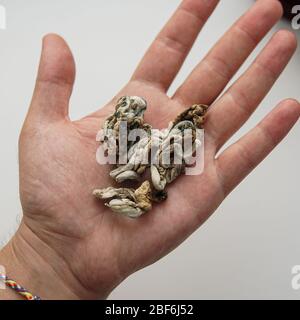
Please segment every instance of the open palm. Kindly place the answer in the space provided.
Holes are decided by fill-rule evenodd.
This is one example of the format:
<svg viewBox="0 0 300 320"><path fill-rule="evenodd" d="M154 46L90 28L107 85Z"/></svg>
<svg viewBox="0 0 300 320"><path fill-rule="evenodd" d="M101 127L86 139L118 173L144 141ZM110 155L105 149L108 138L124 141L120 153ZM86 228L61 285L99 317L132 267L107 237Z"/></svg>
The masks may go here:
<svg viewBox="0 0 300 320"><path fill-rule="evenodd" d="M195 230L211 215L224 199L257 164L262 161L290 130L300 116L300 105L291 99L282 102L259 124L245 136L216 157L217 152L224 144L246 121L267 93L288 62L296 48L296 41L292 33L279 30L249 68L222 96L218 97L231 78L262 38L281 16L282 10L277 0L260 0L230 29L193 71L171 98L166 93L171 83L178 72L196 37L218 1L185 0L152 44L128 84L106 106L78 121L71 121L68 116L69 101L75 77L75 68L72 55L64 40L53 34L44 38L42 56L34 96L20 138L20 191L24 217L19 231L25 239L34 235L38 248L44 248L56 257L50 264L65 284L79 298L105 298L112 289L133 272L156 261L178 245ZM153 210L136 220L114 214L92 196L93 189L111 186L112 182L108 175L109 167L98 165L95 157L97 146L96 135L106 117L111 113L118 98L123 95L132 95L144 97L149 105L144 119L156 128L163 128L180 112L190 105L197 103L212 105L208 114L205 129L205 170L201 176L183 176L168 187L169 197L164 203L154 206Z"/></svg>

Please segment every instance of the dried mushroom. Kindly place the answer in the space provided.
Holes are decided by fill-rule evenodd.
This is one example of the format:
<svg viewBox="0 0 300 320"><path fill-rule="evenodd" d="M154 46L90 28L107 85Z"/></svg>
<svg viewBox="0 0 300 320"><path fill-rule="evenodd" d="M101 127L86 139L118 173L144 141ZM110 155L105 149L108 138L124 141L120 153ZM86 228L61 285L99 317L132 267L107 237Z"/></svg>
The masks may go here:
<svg viewBox="0 0 300 320"><path fill-rule="evenodd" d="M151 201L159 202L167 199L166 186L184 172L187 164L201 143L197 129L202 129L203 127L208 106L204 105L194 105L182 112L165 130L152 132L152 127L143 120L147 105L146 101L142 98L125 96L118 100L115 111L105 122L100 140L110 152L115 152L118 161L110 175L118 184L128 180L140 180L145 171L150 168L151 185L147 179L138 189L128 188L115 188L111 187L93 191L94 197L108 201L104 204L115 212L134 218L138 217L152 208ZM190 144L186 147L188 140Z"/></svg>

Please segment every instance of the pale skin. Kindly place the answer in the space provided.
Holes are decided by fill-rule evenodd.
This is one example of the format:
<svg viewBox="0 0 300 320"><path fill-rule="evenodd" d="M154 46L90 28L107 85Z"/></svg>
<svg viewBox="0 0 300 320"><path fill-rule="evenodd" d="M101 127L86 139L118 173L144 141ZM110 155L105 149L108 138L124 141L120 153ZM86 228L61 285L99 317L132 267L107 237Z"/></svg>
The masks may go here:
<svg viewBox="0 0 300 320"><path fill-rule="evenodd" d="M268 92L285 67L295 51L297 43L294 35L288 31L278 31L247 70L222 96L217 98L232 77L259 42L283 14L280 4L277 0L258 0L231 28L216 44L171 97L167 95L167 90L178 72L199 32L219 1L184 0L150 47L127 85L104 107L80 120L71 121L68 115L69 101L75 77L75 65L71 52L64 40L56 35L48 35L43 40L43 47L34 95L20 136L19 149L20 177L20 195L24 216L19 229L9 243L0 253L0 264L5 266L9 276L43 299L105 299L117 285L134 272L158 260L172 250L203 224L229 194L273 149L287 134L300 117L300 104L294 99L284 100L252 130L216 157L218 150L248 119ZM109 167L97 165L94 155L98 146L95 137L105 118L111 113L118 98L123 95L137 95L145 98L149 104L145 120L157 128L165 127L169 121L188 106L195 103L212 104L206 120L205 171L200 176L183 176L168 187L169 199L138 219L134 220L113 213L91 195L94 189L110 186ZM0 290L0 299L18 299L17 295L9 290Z"/></svg>

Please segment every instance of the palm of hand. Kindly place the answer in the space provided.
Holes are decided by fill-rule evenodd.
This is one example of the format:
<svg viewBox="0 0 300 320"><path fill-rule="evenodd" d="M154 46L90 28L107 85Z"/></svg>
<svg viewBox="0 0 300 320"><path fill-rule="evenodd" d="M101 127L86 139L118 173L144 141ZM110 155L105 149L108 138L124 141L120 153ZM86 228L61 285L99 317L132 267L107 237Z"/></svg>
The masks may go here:
<svg viewBox="0 0 300 320"><path fill-rule="evenodd" d="M114 214L92 197L92 190L97 187L105 187L111 185L108 166L100 166L96 161L95 156L98 145L95 138L100 127L107 115L112 113L114 105L111 103L99 112L78 121L72 122L65 120L43 128L39 128L37 133L29 133L29 129L25 128L21 137L20 159L21 173L21 191L22 203L26 221L38 236L55 248L64 245L60 255L70 255L68 262L75 273L82 274L85 269L90 271L84 282L87 286L100 280L108 272L104 277L110 284L113 279L116 284L131 272L155 261L172 249L175 244L180 242L204 220L222 200L222 191L214 167L214 156L211 151L204 175L184 179L169 187L170 200L154 208L150 213L134 221ZM167 124L182 107L175 103L158 89L152 89L141 83L130 83L121 91L128 93L132 92L162 106L159 113L148 110L149 122L157 127ZM171 109L175 112L171 117L167 111ZM35 175L27 175L27 171L35 171ZM84 255L88 258L85 260L77 259ZM193 191L197 183L197 192ZM206 151L211 150L207 144ZM72 241L72 246L66 245Z"/></svg>
<svg viewBox="0 0 300 320"><path fill-rule="evenodd" d="M233 87L209 112L206 130L205 169L203 175L183 177L168 187L169 200L154 207L152 211L134 221L114 214L92 196L92 189L111 185L108 166L98 166L95 157L97 147L96 134L104 120L113 111L115 99L102 109L78 121L69 121L68 116L68 103L74 79L74 67L71 55L63 40L55 36L48 36L45 40L38 80L33 101L20 138L20 190L24 216L24 224L63 259L67 267L87 291L98 285L105 295L129 274L157 260L175 247L209 217L226 196L271 150L293 125L299 112L299 105L292 114L288 109L293 101L285 102L257 127L237 144L229 148L216 160L216 153L223 144L243 123L271 87L272 81L260 91L258 83L254 88L258 96L254 98L246 97L248 112L241 111L232 97L231 106L227 101L229 94L234 97L234 93L245 96L243 88L255 75L255 66L242 78ZM162 40L170 38L170 26L176 27L181 22L175 15L150 49L128 85L116 96L137 95L145 98L149 104L145 119L156 128L163 128L180 112L192 103L213 103L228 81L222 76L211 91L204 82L195 84L208 61L218 61L209 58L199 66L173 98L167 97L166 90L187 53ZM268 61L273 46L280 46L283 57L278 54L279 67L274 65L274 75L278 75L293 53L292 37L286 35L288 41L283 42L275 36L260 58L261 64ZM147 66L166 53L160 52L161 46L168 54L169 62L163 61L164 65L170 69L169 74L151 73ZM272 1L273 12L261 28L266 32L279 16L278 4ZM261 144L259 152L251 156L246 147L250 144ZM182 15L189 10L188 5L196 6L197 1L184 1L182 5ZM272 131L273 122L283 122L281 129ZM242 57L235 57L242 62L253 48L249 47ZM256 13L264 13L262 4L256 4ZM260 71L263 79L270 76L268 71ZM208 96L195 95L194 92L209 92ZM220 40L219 46L226 46L227 40ZM247 46L245 38L238 46ZM220 123L220 119L228 120L226 125ZM236 120L228 119L231 112ZM208 16L213 6L206 9ZM189 39L191 44L197 32ZM232 68L232 75L239 65ZM235 169L230 163L235 160ZM228 64L231 59L225 57Z"/></svg>

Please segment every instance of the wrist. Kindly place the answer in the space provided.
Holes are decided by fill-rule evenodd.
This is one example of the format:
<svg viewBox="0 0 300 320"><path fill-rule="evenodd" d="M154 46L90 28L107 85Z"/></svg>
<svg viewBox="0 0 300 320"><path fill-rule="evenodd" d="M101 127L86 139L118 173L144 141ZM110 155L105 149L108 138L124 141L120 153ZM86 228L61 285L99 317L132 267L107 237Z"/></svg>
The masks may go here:
<svg viewBox="0 0 300 320"><path fill-rule="evenodd" d="M7 276L11 278L24 287L31 293L40 297L44 300L69 299L81 299L90 298L89 293L81 285L77 279L73 276L64 260L60 257L46 244L42 241L22 222L20 228L11 240L0 252L0 264L5 268ZM18 299L17 293L10 292L8 288L5 293L0 291L0 295L4 295L5 298Z"/></svg>

